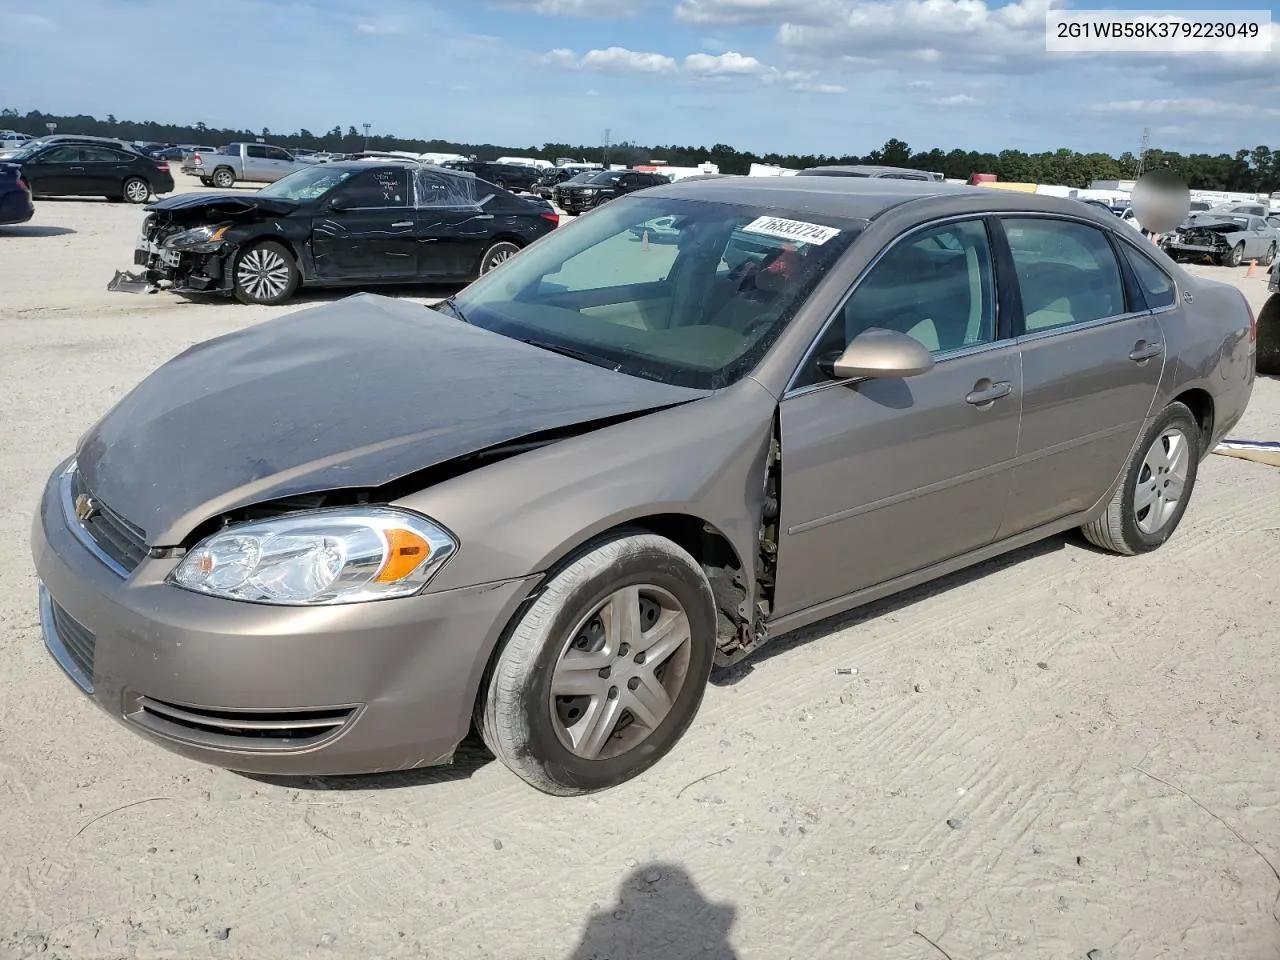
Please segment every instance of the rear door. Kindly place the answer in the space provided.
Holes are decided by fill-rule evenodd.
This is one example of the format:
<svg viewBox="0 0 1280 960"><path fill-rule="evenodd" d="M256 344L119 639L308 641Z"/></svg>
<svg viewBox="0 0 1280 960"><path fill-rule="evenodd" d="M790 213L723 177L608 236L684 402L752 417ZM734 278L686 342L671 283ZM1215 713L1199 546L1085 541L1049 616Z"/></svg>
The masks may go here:
<svg viewBox="0 0 1280 960"><path fill-rule="evenodd" d="M991 544L1004 517L1018 442L1021 386L1017 344L997 326L997 288L992 236L984 219L963 219L921 228L891 245L855 287L813 349L781 402L782 491L775 615L782 616L881 584ZM936 366L920 376L895 379L834 380L823 372L819 361L837 358L852 338L870 328L892 329L917 339L933 353Z"/></svg>
<svg viewBox="0 0 1280 960"><path fill-rule="evenodd" d="M1121 472L1150 410L1165 362L1165 345L1158 317L1149 308L1116 244L1129 245L1088 222L1050 216L1019 215L999 217L1007 243L1008 262L1018 281L1019 306L1016 317L1023 380L1022 427L1010 509L1000 536L1009 536L1085 510L1095 504Z"/></svg>
<svg viewBox="0 0 1280 960"><path fill-rule="evenodd" d="M414 211L410 201L410 186L407 170L402 167L376 167L357 174L337 187L327 199L338 204L341 209L329 209L317 214L313 221L311 243L317 277L322 280L343 282L413 280L417 274L417 256Z"/></svg>
<svg viewBox="0 0 1280 960"><path fill-rule="evenodd" d="M268 157L267 148L261 144L242 144L242 162L244 179L255 182L269 182L274 179L272 174L273 168Z"/></svg>
<svg viewBox="0 0 1280 960"><path fill-rule="evenodd" d="M87 185L85 192L96 195L111 196L121 196L123 183L132 166L133 159L121 151L106 147L87 146L81 150L81 159L84 164L87 183L93 185L91 190Z"/></svg>
<svg viewBox="0 0 1280 960"><path fill-rule="evenodd" d="M414 176L417 187L414 231L417 241L417 273L421 280L443 281L475 278L482 254L494 240L503 220L500 207L484 200L492 195L505 196L498 186L482 180L419 169Z"/></svg>

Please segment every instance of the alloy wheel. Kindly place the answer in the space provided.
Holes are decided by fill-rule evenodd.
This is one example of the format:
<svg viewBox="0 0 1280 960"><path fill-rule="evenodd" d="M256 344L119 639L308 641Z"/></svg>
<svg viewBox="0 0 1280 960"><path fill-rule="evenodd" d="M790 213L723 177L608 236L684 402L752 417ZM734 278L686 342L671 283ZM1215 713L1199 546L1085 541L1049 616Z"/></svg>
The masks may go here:
<svg viewBox="0 0 1280 960"><path fill-rule="evenodd" d="M607 760L634 749L656 731L671 710L687 678L692 646L691 626L688 615L673 595L657 586L641 584L615 590L573 629L552 671L550 708L556 733L565 749L586 760Z"/></svg>
<svg viewBox="0 0 1280 960"><path fill-rule="evenodd" d="M140 203L145 201L150 195L150 186L140 179L131 179L125 185L125 194L128 200L135 203Z"/></svg>
<svg viewBox="0 0 1280 960"><path fill-rule="evenodd" d="M281 296L287 288L290 275L289 266L280 254L270 249L256 248L249 251L241 260L237 270L237 284L255 300L268 300Z"/></svg>
<svg viewBox="0 0 1280 960"><path fill-rule="evenodd" d="M1159 434L1146 453L1136 483L1133 501L1134 519L1138 529L1149 536L1160 532L1175 514L1185 489L1189 464L1189 440L1179 427L1170 427Z"/></svg>

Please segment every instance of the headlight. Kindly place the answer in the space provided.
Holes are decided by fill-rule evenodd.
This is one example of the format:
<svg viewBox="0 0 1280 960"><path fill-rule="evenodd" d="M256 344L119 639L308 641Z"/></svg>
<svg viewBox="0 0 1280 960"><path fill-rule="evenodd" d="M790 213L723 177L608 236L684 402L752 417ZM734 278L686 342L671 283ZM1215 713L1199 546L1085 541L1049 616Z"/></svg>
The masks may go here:
<svg viewBox="0 0 1280 960"><path fill-rule="evenodd" d="M307 606L341 604L407 596L420 592L459 546L449 532L426 518L398 509L373 507L318 510L230 526L210 536L193 548L168 578L174 586L224 598L266 604Z"/></svg>
<svg viewBox="0 0 1280 960"><path fill-rule="evenodd" d="M177 249L190 249L206 245L211 247L221 242L222 238L229 228L229 224L220 227L210 226L203 226L187 230L173 236L165 242L165 246Z"/></svg>

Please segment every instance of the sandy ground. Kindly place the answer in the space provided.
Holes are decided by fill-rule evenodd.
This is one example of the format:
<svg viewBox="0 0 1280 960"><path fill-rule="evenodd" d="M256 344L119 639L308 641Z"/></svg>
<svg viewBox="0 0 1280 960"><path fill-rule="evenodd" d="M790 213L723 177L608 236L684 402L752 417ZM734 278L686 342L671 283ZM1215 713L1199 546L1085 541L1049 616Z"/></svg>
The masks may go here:
<svg viewBox="0 0 1280 960"><path fill-rule="evenodd" d="M713 686L692 731L670 757L638 781L590 799L545 798L477 754L448 769L371 779L271 784L190 762L153 747L88 705L43 650L37 622L28 528L43 479L103 410L154 367L190 344L290 310L107 293L113 269L128 266L142 211L102 201L44 201L30 225L0 229L0 489L0 541L11 547L0 566L0 958L248 958L371 957L670 960L682 957L875 960L1006 958L1265 958L1280 955L1280 927L1273 915L1280 882L1265 860L1280 864L1280 631L1277 627L1280 469L1211 456L1180 532L1156 555L1121 560L1063 537L789 638ZM1280 438L1280 382L1262 379L1238 438ZM1260 306L1263 282L1220 268Z"/></svg>

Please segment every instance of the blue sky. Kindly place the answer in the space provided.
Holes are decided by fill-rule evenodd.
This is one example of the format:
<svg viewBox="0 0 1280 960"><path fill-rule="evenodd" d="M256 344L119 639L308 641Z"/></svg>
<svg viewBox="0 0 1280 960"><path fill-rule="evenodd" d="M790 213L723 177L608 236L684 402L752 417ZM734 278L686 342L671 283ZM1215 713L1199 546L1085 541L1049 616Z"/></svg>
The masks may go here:
<svg viewBox="0 0 1280 960"><path fill-rule="evenodd" d="M1264 144L1280 150L1280 38L1270 54L1154 54L1050 55L1043 52L1046 8L1198 9L1220 7L1278 10L1258 0L1123 0L1116 4L1031 0L221 0L211 3L176 0L0 0L0 105L29 109L292 131L363 124L397 135L521 146L546 142L599 143L606 127L615 142L702 144L721 142L760 152L864 153L897 136L915 148L1136 150L1145 124L1155 145L1185 151L1227 151Z"/></svg>

